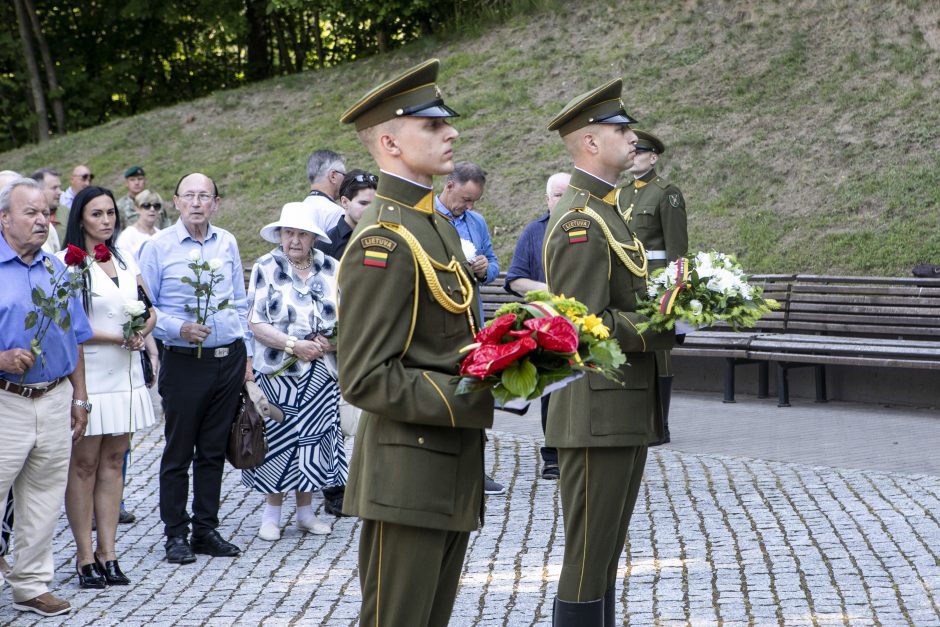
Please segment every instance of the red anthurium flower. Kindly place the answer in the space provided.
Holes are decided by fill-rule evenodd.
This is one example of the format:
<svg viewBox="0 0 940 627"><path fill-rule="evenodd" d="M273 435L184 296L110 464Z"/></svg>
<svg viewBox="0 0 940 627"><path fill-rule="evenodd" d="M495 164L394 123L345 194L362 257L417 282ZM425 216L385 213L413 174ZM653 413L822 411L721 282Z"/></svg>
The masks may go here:
<svg viewBox="0 0 940 627"><path fill-rule="evenodd" d="M97 244L94 248L94 256L97 261L101 263L104 263L110 260L112 255L110 251L105 244Z"/></svg>
<svg viewBox="0 0 940 627"><path fill-rule="evenodd" d="M475 337L475 341L483 344L492 343L498 343L503 337L512 327L516 320L517 315L511 314L505 314L494 319L490 324L479 331Z"/></svg>
<svg viewBox="0 0 940 627"><path fill-rule="evenodd" d="M536 348L536 341L530 337L526 337L517 341L504 344L496 344L492 343L484 344L471 352L463 361L461 365L460 373L481 378L500 372L516 361Z"/></svg>
<svg viewBox="0 0 940 627"><path fill-rule="evenodd" d="M69 243L64 260L68 266L79 266L88 255L85 251Z"/></svg>
<svg viewBox="0 0 940 627"><path fill-rule="evenodd" d="M535 340L542 349L556 352L569 353L577 351L579 340L577 330L571 322L562 316L553 316L551 317L526 320L523 324L527 328L535 331Z"/></svg>

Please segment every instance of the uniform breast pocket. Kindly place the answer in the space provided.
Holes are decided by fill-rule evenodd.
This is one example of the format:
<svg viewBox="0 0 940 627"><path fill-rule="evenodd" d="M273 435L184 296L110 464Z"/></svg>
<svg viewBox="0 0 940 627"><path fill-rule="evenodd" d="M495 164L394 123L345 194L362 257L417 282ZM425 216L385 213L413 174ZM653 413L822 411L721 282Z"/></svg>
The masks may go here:
<svg viewBox="0 0 940 627"><path fill-rule="evenodd" d="M631 353L628 357L629 365L622 369L623 385L595 376L590 377L589 384L591 391L591 435L615 435L640 434L649 430L652 422L652 398L654 391L652 377L655 372L652 365L653 354L641 354Z"/></svg>
<svg viewBox="0 0 940 627"><path fill-rule="evenodd" d="M658 230L659 220L655 206L641 206L634 209L633 216L633 222L634 230L639 234L640 232Z"/></svg>
<svg viewBox="0 0 940 627"><path fill-rule="evenodd" d="M452 313L446 310L437 301L431 291L426 289L426 299L429 307L432 311L432 318L440 317L440 331L443 336L449 338L469 335L470 329L466 313ZM467 299L460 287L452 277L439 275L441 291L441 295L459 306Z"/></svg>
<svg viewBox="0 0 940 627"><path fill-rule="evenodd" d="M370 500L387 506L452 515L455 507L455 489L461 444L459 431L434 427L399 423L386 419L380 419L373 467Z"/></svg>

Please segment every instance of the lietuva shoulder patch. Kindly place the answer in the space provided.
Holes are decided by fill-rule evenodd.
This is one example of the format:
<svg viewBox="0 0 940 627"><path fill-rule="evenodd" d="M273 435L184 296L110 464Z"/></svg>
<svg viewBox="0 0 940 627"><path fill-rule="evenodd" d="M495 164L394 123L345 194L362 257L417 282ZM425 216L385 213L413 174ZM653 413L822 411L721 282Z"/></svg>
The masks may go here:
<svg viewBox="0 0 940 627"><path fill-rule="evenodd" d="M591 221L587 219L583 218L574 218L568 220L561 225L563 230L567 232L573 229L588 229L591 225Z"/></svg>
<svg viewBox="0 0 940 627"><path fill-rule="evenodd" d="M572 218L561 224L562 229L566 232L568 239L568 244L576 244L583 243L588 241L588 230L591 225L591 221L584 218Z"/></svg>
<svg viewBox="0 0 940 627"><path fill-rule="evenodd" d="M370 236L365 236L360 239L360 243L363 248L377 247L382 248L390 252L395 250L398 244L389 238L380 236L368 235Z"/></svg>

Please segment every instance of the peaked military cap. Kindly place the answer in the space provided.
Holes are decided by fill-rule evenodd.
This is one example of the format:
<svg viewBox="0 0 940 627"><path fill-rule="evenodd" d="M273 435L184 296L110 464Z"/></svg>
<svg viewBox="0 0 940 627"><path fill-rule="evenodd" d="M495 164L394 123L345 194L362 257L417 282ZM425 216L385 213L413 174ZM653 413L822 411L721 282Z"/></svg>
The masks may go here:
<svg viewBox="0 0 940 627"><path fill-rule="evenodd" d="M663 154L666 148L663 142L651 133L642 130L632 129L638 138L635 144L635 147L638 152L644 151L649 152L653 152L657 154Z"/></svg>
<svg viewBox="0 0 940 627"><path fill-rule="evenodd" d="M124 178L128 178L134 176L145 176L144 170L140 165L135 165L127 168L124 173Z"/></svg>
<svg viewBox="0 0 940 627"><path fill-rule="evenodd" d="M636 124L636 120L626 113L621 95L622 91L622 80L618 78L609 82L602 86L573 98L549 124L548 130L557 130L562 137L590 124Z"/></svg>
<svg viewBox="0 0 940 627"><path fill-rule="evenodd" d="M355 123L357 130L361 130L395 118L409 116L443 118L460 116L454 110L445 105L440 90L436 84L439 67L439 59L430 59L371 90L344 113L340 119L340 123Z"/></svg>

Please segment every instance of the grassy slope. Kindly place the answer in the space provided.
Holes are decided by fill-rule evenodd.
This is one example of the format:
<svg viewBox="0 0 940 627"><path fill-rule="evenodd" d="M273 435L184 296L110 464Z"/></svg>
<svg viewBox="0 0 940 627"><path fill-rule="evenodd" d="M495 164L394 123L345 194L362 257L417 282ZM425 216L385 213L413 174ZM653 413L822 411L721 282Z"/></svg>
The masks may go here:
<svg viewBox="0 0 940 627"><path fill-rule="evenodd" d="M79 160L89 163L103 184L123 189L120 172L131 162L145 165L152 185L168 199L178 175L197 169L216 177L225 199L218 222L238 235L246 261L267 250L257 230L277 214L281 204L305 194L304 163L310 150L329 146L349 155L350 167L372 165L350 127L336 123L341 112L372 85L431 55L442 58L442 87L450 103L460 112L458 158L479 161L492 175L482 205L501 258L508 262L517 233L542 209L545 177L569 164L559 139L544 126L570 97L615 76L625 77L628 110L668 143L664 172L681 186L689 206L692 248L737 252L749 270L905 275L916 261L940 262L940 236L936 227L940 202L940 6L930 1L701 2L607 2L595 0L519 17L491 28L446 39L427 39L392 55L259 84L112 123L39 146L29 146L0 156L0 167L27 171L48 163L67 172Z"/></svg>

